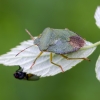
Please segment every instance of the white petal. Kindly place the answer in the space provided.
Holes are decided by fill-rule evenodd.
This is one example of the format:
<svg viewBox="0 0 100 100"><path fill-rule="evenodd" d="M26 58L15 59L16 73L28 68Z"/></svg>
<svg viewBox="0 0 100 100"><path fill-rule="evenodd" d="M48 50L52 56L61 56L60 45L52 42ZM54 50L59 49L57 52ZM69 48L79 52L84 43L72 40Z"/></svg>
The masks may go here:
<svg viewBox="0 0 100 100"><path fill-rule="evenodd" d="M8 53L1 56L0 57L0 64L3 64L9 66L17 65L21 66L26 73L29 73L37 75L43 77L48 76L52 76L61 72L63 71L58 67L50 63L49 56L50 53L46 52L45 52L38 58L36 62L32 68L31 70L30 68L34 60L40 52L37 46L35 45L27 49L21 53L17 56L16 57L14 56L22 50L28 47L29 46L33 45L33 41L31 40L27 40L29 41L22 42L20 46L17 46L17 47L13 49L9 52ZM83 60L67 60L59 55L53 54L53 62L54 62L62 66L63 70L66 71L70 69L74 66L81 62ZM85 50L80 50L76 52L69 54L66 56L73 58L78 58L85 57L85 58L92 54L93 52L96 48L95 46L94 48L92 48ZM86 46L91 45L92 43L85 41L86 42ZM87 63L89 63L88 60Z"/></svg>
<svg viewBox="0 0 100 100"><path fill-rule="evenodd" d="M96 25L100 28L100 6L98 6L95 12L95 13L94 17L96 21Z"/></svg>
<svg viewBox="0 0 100 100"><path fill-rule="evenodd" d="M100 56L99 56L96 63L96 69L95 67L96 75L97 79L100 81Z"/></svg>

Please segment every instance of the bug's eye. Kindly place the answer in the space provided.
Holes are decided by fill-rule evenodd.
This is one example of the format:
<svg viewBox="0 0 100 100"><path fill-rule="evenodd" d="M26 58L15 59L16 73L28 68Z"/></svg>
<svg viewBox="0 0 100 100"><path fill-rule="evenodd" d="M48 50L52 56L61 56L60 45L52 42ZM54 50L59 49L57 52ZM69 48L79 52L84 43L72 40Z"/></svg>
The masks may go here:
<svg viewBox="0 0 100 100"><path fill-rule="evenodd" d="M15 74L14 72L14 77L18 79L22 79L27 75L23 72L16 72Z"/></svg>

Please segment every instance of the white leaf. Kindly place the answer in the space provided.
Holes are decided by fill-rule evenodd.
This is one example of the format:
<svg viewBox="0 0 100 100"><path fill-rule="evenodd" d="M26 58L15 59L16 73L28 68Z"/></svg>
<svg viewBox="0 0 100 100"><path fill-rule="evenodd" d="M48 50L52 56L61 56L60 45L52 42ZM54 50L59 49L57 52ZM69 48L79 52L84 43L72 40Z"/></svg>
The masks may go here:
<svg viewBox="0 0 100 100"><path fill-rule="evenodd" d="M100 81L100 56L99 56L96 63L96 69L95 67L96 75L97 79Z"/></svg>
<svg viewBox="0 0 100 100"><path fill-rule="evenodd" d="M95 12L94 17L96 21L96 25L100 28L100 6L98 6Z"/></svg>
<svg viewBox="0 0 100 100"><path fill-rule="evenodd" d="M35 45L33 45L33 41L31 40L27 40L29 41L22 42L21 45L20 45L13 49L11 49L11 51L6 54L5 54L1 56L0 57L0 64L3 64L9 66L18 65L22 67L20 68L22 68L24 72L33 74L43 77L48 76L52 76L61 72L63 71L58 67L50 63L49 56L50 53L49 52L45 52L38 58L36 62L32 68L31 70L30 68L34 60L40 52L37 46ZM74 66L81 62L83 60L67 60L59 55L55 54L53 54L53 62L54 62L62 66L63 70L66 71L70 69ZM76 52L66 55L71 58L78 58L85 57L85 58L92 54L93 52L96 48L97 47L95 47L85 50L80 50ZM33 46L27 49L21 53L19 55L15 57L15 55L21 51L22 50L29 46L31 46L32 44ZM85 41L85 46L88 46L92 44L92 43ZM87 63L89 63L88 60Z"/></svg>

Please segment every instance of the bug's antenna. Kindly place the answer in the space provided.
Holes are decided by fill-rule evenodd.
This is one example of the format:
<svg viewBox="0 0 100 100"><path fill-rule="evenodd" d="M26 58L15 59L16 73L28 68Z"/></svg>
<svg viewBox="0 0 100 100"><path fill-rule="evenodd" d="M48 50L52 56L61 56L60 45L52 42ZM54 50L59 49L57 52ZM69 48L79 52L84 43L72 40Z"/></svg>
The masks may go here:
<svg viewBox="0 0 100 100"><path fill-rule="evenodd" d="M34 45L30 45L30 46L22 50L18 53L14 56L17 56L24 51L29 48L33 46Z"/></svg>
<svg viewBox="0 0 100 100"><path fill-rule="evenodd" d="M22 50L18 53L14 56L17 56L24 51L29 48L33 46L33 45L30 46ZM25 30L30 36L33 41L34 39L34 38L31 34L26 28Z"/></svg>
<svg viewBox="0 0 100 100"><path fill-rule="evenodd" d="M34 39L34 38L30 32L26 29L25 30L30 36L33 41Z"/></svg>

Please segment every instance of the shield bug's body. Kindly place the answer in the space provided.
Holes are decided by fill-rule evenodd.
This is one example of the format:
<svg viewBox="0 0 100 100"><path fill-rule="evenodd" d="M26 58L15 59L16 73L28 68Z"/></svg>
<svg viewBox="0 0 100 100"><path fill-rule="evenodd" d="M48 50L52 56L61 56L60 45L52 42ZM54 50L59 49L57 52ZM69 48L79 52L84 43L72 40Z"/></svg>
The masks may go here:
<svg viewBox="0 0 100 100"><path fill-rule="evenodd" d="M23 79L25 80L34 81L39 80L40 77L36 75L31 74L27 74L24 72L23 71L19 65L19 69L14 73L14 77L17 79L21 79L19 80Z"/></svg>
<svg viewBox="0 0 100 100"><path fill-rule="evenodd" d="M37 56L32 65L30 68L32 68L32 67L35 63L38 58L40 57L43 52L50 52L50 62L55 65L61 68L61 69L63 73L63 68L58 64L54 63L52 60L52 53L58 54L67 59L68 60L80 59L89 60L88 58L69 58L63 54L67 54L72 53L77 51L82 47L83 47L85 43L84 39L75 33L67 29L60 29L46 28L42 33L42 34L35 39L34 38L26 29L27 32L31 37L34 41L34 44L38 46L40 51L41 51L39 55ZM23 50L17 54L17 55L23 51L25 50L25 49Z"/></svg>
<svg viewBox="0 0 100 100"><path fill-rule="evenodd" d="M56 53L57 54L66 54L77 51L78 50L82 47L83 47L85 43L84 41L85 40L80 37L80 36L73 32L67 29L58 29L46 28L43 32L38 38L34 40L34 44L38 46L40 50L40 51Z"/></svg>

